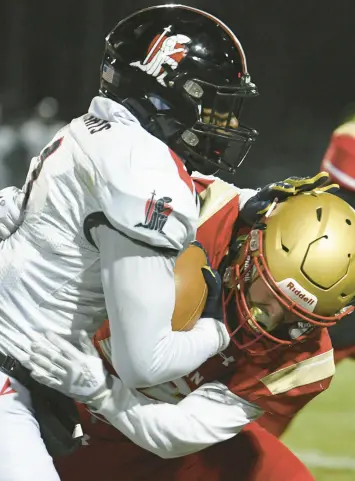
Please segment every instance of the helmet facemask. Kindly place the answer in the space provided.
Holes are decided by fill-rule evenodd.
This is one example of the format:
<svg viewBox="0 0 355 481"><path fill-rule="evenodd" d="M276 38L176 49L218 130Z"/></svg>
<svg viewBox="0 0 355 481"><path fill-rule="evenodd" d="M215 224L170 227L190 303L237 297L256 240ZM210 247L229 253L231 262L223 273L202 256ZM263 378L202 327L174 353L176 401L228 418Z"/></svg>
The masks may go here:
<svg viewBox="0 0 355 481"><path fill-rule="evenodd" d="M192 168L200 169L202 164L206 173L213 174L219 171L235 173L236 168L240 166L257 138L258 134L256 130L241 123L242 109L246 99L256 96L257 92L255 85L250 82L250 78L247 74L241 81L241 85L224 87L196 79L186 81L182 87L195 105L196 121L191 127L183 131L175 146L177 150L182 150L182 154Z"/></svg>

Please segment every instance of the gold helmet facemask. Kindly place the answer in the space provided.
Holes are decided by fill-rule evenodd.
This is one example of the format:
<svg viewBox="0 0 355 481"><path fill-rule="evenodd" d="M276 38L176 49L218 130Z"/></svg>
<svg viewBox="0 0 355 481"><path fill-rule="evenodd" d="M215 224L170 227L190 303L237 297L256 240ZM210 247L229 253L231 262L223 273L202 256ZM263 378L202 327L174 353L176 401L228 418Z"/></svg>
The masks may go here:
<svg viewBox="0 0 355 481"><path fill-rule="evenodd" d="M262 223L250 232L239 251L237 258L227 269L223 279L225 287L223 302L225 322L232 339L239 348L248 350L251 354L263 354L283 345L286 346L304 340L314 327L329 327L355 309L350 304L355 296L355 212L346 202L331 194L315 191L292 197L270 210ZM267 313L252 303L248 293L249 285L259 276L287 314L295 316L295 322L274 330L267 329ZM229 309L234 302L237 313L237 323L233 322ZM260 341L264 347L260 351Z"/></svg>

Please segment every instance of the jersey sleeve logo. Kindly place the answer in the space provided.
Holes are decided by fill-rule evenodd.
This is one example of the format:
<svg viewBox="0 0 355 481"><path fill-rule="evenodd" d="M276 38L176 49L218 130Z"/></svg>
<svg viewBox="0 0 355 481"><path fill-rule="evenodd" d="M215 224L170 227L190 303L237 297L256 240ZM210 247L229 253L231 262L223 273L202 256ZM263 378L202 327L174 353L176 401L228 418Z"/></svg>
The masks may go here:
<svg viewBox="0 0 355 481"><path fill-rule="evenodd" d="M172 206L169 204L173 199L169 197L163 197L155 200L156 193L157 192L153 191L150 199L147 200L145 207L145 219L143 223L141 222L135 225L135 227L142 227L150 230L154 230L160 233L165 235L163 229L167 221L169 216L173 210Z"/></svg>
<svg viewBox="0 0 355 481"><path fill-rule="evenodd" d="M169 69L174 70L176 69L181 61L185 56L187 52L186 44L192 41L187 35L179 34L166 36L167 33L171 32L172 25L166 27L160 35L156 35L148 47L147 54L143 62L137 61L130 63L131 66L137 67L149 75L152 75L162 86L167 87L167 85L164 79L168 73ZM165 68L166 65L168 69Z"/></svg>

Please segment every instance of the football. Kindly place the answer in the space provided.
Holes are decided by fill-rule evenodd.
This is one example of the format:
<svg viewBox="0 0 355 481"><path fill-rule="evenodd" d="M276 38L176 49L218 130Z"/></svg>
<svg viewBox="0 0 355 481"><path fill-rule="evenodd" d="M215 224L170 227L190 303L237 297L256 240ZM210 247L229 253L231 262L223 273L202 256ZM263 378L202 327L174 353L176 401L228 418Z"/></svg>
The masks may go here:
<svg viewBox="0 0 355 481"><path fill-rule="evenodd" d="M175 276L175 306L172 319L172 329L175 331L186 331L192 329L196 322L200 318L206 303L208 289L201 270L202 267L208 264L206 255L202 249L194 245L190 245L177 259L174 272Z"/></svg>

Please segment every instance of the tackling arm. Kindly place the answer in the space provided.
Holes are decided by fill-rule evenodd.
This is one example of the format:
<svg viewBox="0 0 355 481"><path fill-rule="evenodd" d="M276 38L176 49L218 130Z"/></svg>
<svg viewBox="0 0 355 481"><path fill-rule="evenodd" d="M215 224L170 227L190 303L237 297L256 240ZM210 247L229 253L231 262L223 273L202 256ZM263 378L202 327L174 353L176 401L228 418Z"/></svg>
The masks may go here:
<svg viewBox="0 0 355 481"><path fill-rule="evenodd" d="M86 332L81 331L79 338L82 351L78 349L56 334L48 332L45 338L32 343L32 351L28 360L23 363L30 371L35 380L87 404L91 410L104 416L106 420L139 446L163 458L174 458L197 452L209 446L226 440L238 434L243 427L260 416L263 411L257 406L232 393L225 385L217 381L204 384L189 394L177 404L171 404L150 399L136 390L127 388L121 379L107 374L102 361ZM18 345L15 351L22 351ZM19 353L12 351L19 359Z"/></svg>
<svg viewBox="0 0 355 481"><path fill-rule="evenodd" d="M262 414L262 410L232 393L226 386L219 382L205 384L187 396L177 404L169 404L152 400L135 390L126 389L120 379L115 377L113 386L108 397L107 395L102 404L96 412L102 415L115 427L135 443L145 449L163 458L174 458L188 455L206 448L212 445L229 439L238 434L245 425L258 418Z"/></svg>

